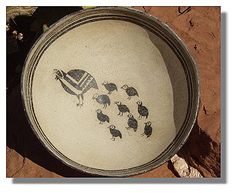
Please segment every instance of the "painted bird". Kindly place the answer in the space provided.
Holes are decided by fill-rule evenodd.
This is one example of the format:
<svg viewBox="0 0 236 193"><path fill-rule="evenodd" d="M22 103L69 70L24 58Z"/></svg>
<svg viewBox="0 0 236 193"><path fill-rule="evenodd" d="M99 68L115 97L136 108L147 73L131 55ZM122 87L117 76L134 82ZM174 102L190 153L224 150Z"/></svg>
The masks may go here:
<svg viewBox="0 0 236 193"><path fill-rule="evenodd" d="M110 134L111 132L112 138L110 138L114 141L116 137L118 137L122 138L122 135L120 131L116 129L117 128L113 125L111 125L108 127L110 130Z"/></svg>
<svg viewBox="0 0 236 193"><path fill-rule="evenodd" d="M137 121L131 113L129 114L128 115L128 119L129 117L128 121L127 125L128 123L128 127L125 128L129 129L131 128L135 131L133 132L136 132L138 127L138 122Z"/></svg>
<svg viewBox="0 0 236 193"><path fill-rule="evenodd" d="M143 106L141 101L139 101L135 103L139 104L138 105L138 107L139 119L143 117L149 118L148 117L149 113L147 108L144 106Z"/></svg>
<svg viewBox="0 0 236 193"><path fill-rule="evenodd" d="M92 99L95 99L98 103L103 105L103 108L106 108L109 104L110 106L110 99L108 95L101 95L95 94Z"/></svg>
<svg viewBox="0 0 236 193"><path fill-rule="evenodd" d="M151 136L152 132L153 128L152 130L151 124L153 124L149 121L145 123L144 132L145 133L141 134L142 136L146 135L147 138Z"/></svg>
<svg viewBox="0 0 236 193"><path fill-rule="evenodd" d="M125 90L128 96L129 101L130 100L132 96L138 96L139 97L137 90L133 87L129 87L128 85L123 85L121 88Z"/></svg>
<svg viewBox="0 0 236 193"><path fill-rule="evenodd" d="M72 95L74 95L78 98L79 102L79 103L76 105L81 107L83 105L84 95L87 91L91 89L91 88L98 89L98 88L97 84L95 80L90 74L85 71L80 69L70 70L69 72L65 73L64 71L60 70L54 69L55 77L55 79L60 81L61 85L66 92Z"/></svg>
<svg viewBox="0 0 236 193"><path fill-rule="evenodd" d="M109 117L107 115L103 114L101 109L98 109L96 110L97 114L97 118L100 122L100 124L105 123L103 122L108 122L109 124Z"/></svg>
<svg viewBox="0 0 236 193"><path fill-rule="evenodd" d="M130 112L129 108L125 105L121 104L121 102L115 102L115 103L117 106L119 111L118 115L122 116L124 112L125 113L127 112L130 113Z"/></svg>
<svg viewBox="0 0 236 193"><path fill-rule="evenodd" d="M114 91L116 91L114 90L118 91L116 84L112 83L104 82L102 84L106 89L107 91L108 89L108 94L110 94Z"/></svg>

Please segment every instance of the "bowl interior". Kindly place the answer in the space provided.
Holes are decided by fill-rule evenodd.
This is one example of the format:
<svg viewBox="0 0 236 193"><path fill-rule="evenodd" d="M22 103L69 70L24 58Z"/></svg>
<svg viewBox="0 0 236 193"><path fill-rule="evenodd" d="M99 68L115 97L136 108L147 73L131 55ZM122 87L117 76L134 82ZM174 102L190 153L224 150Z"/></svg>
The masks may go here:
<svg viewBox="0 0 236 193"><path fill-rule="evenodd" d="M118 172L125 174L125 171L141 172L140 168L151 163L164 153L174 141L177 135L182 132L184 123L188 114L190 93L186 71L180 58L165 39L152 31L131 21L119 20L113 18L96 20L71 27L71 16L61 21L50 29L36 44L29 55L26 64L23 77L23 96L28 116L34 130L45 146L55 155L73 167L94 173L109 172L114 175Z"/></svg>

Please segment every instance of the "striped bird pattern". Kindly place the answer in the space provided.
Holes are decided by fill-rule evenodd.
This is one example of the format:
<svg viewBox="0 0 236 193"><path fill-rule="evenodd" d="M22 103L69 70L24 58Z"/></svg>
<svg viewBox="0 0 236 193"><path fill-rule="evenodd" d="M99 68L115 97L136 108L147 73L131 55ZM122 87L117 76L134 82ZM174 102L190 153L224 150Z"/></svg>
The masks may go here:
<svg viewBox="0 0 236 193"><path fill-rule="evenodd" d="M56 80L59 80L64 90L68 93L77 97L80 102L76 105L81 107L83 104L84 94L92 88L95 89L99 89L96 81L92 75L85 71L80 69L71 70L66 73L62 70L54 70ZM128 127L126 129L132 128L134 132L137 132L138 122L129 111L128 107L120 102L114 102L117 106L119 111L119 115L122 116L124 112L129 112L127 123ZM93 98L100 104L104 105L105 109L110 103L110 99L108 95L104 94L99 95L95 94ZM127 86L128 85L124 85L120 88L125 90L129 100L131 99L131 96L135 96L139 97L137 90L135 88ZM139 114L139 119L143 117L148 118L148 109L144 106L143 106L141 101L137 101L138 106L137 110ZM116 127L115 125L110 125L109 127L113 142L118 136L122 140L122 135L120 131ZM102 113L101 109L97 109L97 118L100 124L105 122L109 123L109 116ZM144 131L141 135L145 135L147 138L151 136L152 132L151 122L149 121L144 124ZM118 91L117 86L113 83L106 83L101 84L110 92L107 94L111 95L113 90Z"/></svg>
<svg viewBox="0 0 236 193"><path fill-rule="evenodd" d="M83 104L84 97L83 96L86 92L92 88L97 89L98 89L98 87L95 79L90 74L83 70L78 69L69 71L70 72L65 73L64 71L55 69L54 71L56 75L55 79L60 81L61 84L65 91L72 95L76 95L79 101L78 106L82 106Z"/></svg>

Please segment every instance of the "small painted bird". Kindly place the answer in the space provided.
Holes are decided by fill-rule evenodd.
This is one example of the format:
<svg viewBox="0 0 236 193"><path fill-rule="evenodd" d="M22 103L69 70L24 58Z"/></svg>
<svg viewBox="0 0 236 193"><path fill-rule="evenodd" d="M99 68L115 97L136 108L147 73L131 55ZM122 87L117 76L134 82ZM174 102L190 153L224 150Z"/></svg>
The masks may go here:
<svg viewBox="0 0 236 193"><path fill-rule="evenodd" d="M121 102L115 102L115 103L117 106L119 111L118 115L122 116L124 112L125 113L127 112L130 113L130 112L129 108L125 105L121 104Z"/></svg>
<svg viewBox="0 0 236 193"><path fill-rule="evenodd" d="M110 134L111 132L112 138L110 138L114 141L116 137L118 137L122 138L122 135L120 131L116 129L117 128L113 125L111 125L108 127L110 130Z"/></svg>
<svg viewBox="0 0 236 193"><path fill-rule="evenodd" d="M96 100L98 103L103 105L103 108L106 108L109 104L110 106L110 98L106 95L101 95L95 94L92 99L96 99Z"/></svg>
<svg viewBox="0 0 236 193"><path fill-rule="evenodd" d="M138 105L138 107L139 119L143 117L149 118L148 117L149 113L147 108L144 106L143 106L141 101L139 101L135 103L139 104Z"/></svg>
<svg viewBox="0 0 236 193"><path fill-rule="evenodd" d="M128 129L133 128L134 132L136 132L138 127L138 122L137 121L131 113L129 114L128 115L128 119L129 117L128 121L127 125L128 123L128 127L125 127Z"/></svg>
<svg viewBox="0 0 236 193"><path fill-rule="evenodd" d="M145 123L144 132L145 133L141 134L142 136L146 135L147 138L151 136L152 132L153 128L152 130L151 124L153 124L149 121Z"/></svg>
<svg viewBox="0 0 236 193"><path fill-rule="evenodd" d="M102 84L106 89L106 90L110 91L107 93L110 94L114 91L116 91L114 90L118 91L116 84L112 83L104 82Z"/></svg>
<svg viewBox="0 0 236 193"><path fill-rule="evenodd" d="M85 71L80 69L70 70L70 71L66 73L62 70L54 69L55 79L60 81L58 82L60 82L63 89L68 93L77 97L79 102L77 105L78 106L83 106L84 95L87 91L91 89L91 88L98 89L98 87L96 81L89 73Z"/></svg>
<svg viewBox="0 0 236 193"><path fill-rule="evenodd" d="M132 96L138 96L139 97L137 90L133 87L129 87L128 85L123 85L121 88L125 90L128 96L129 101L130 100Z"/></svg>
<svg viewBox="0 0 236 193"><path fill-rule="evenodd" d="M97 109L96 111L97 113L97 117L100 122L100 124L105 123L103 122L108 122L109 124L109 117L107 115L103 114L101 109Z"/></svg>

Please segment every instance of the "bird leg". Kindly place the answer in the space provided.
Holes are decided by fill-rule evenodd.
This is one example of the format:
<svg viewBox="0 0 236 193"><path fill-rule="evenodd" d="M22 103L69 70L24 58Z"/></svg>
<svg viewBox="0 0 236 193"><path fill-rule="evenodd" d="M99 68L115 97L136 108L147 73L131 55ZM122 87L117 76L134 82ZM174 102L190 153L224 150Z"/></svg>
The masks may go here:
<svg viewBox="0 0 236 193"><path fill-rule="evenodd" d="M120 112L117 114L120 115Z"/></svg>
<svg viewBox="0 0 236 193"><path fill-rule="evenodd" d="M79 103L77 103L77 106L82 107L83 105L83 96L84 95L80 94L78 95L77 96L77 97L79 101Z"/></svg>
<svg viewBox="0 0 236 193"><path fill-rule="evenodd" d="M129 130L127 130L128 135L131 136L131 133L130 135Z"/></svg>
<svg viewBox="0 0 236 193"><path fill-rule="evenodd" d="M77 103L77 106L82 107L83 105L84 104Z"/></svg>
<svg viewBox="0 0 236 193"><path fill-rule="evenodd" d="M143 116L139 115L138 119L141 119L142 117Z"/></svg>
<svg viewBox="0 0 236 193"><path fill-rule="evenodd" d="M100 120L99 124L103 124Z"/></svg>
<svg viewBox="0 0 236 193"><path fill-rule="evenodd" d="M108 94L111 94L111 91L109 91Z"/></svg>
<svg viewBox="0 0 236 193"><path fill-rule="evenodd" d="M115 141L115 139L113 135L111 139L113 141Z"/></svg>
<svg viewBox="0 0 236 193"><path fill-rule="evenodd" d="M126 127L127 130L131 129L129 128L131 127Z"/></svg>
<svg viewBox="0 0 236 193"><path fill-rule="evenodd" d="M144 136L145 134L146 133L142 133L141 136Z"/></svg>
<svg viewBox="0 0 236 193"><path fill-rule="evenodd" d="M130 96L126 99L130 100L131 98L131 96Z"/></svg>
<svg viewBox="0 0 236 193"><path fill-rule="evenodd" d="M107 106L105 103L103 107L105 110Z"/></svg>

